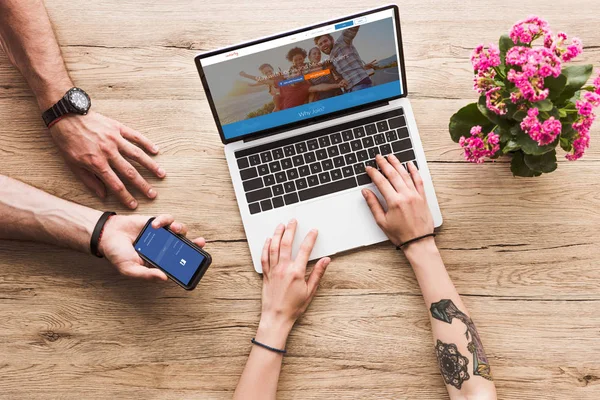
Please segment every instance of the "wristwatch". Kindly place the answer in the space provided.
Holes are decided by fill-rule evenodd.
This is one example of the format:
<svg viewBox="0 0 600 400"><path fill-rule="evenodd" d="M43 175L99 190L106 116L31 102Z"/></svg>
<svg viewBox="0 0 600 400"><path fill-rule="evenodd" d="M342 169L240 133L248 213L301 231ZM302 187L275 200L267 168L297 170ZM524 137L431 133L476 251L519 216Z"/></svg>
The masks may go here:
<svg viewBox="0 0 600 400"><path fill-rule="evenodd" d="M47 127L49 128L65 116L69 114L73 114L86 115L91 106L91 101L89 95L83 90L74 86L63 96L64 97L41 115Z"/></svg>

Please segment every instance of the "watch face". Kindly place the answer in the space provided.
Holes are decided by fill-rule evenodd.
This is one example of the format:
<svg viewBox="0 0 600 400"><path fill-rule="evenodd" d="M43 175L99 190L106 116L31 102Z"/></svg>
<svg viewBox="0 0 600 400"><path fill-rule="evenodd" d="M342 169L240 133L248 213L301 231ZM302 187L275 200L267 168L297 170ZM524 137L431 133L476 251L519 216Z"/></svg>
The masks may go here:
<svg viewBox="0 0 600 400"><path fill-rule="evenodd" d="M89 109L90 105L89 99L85 93L81 91L77 90L73 90L69 95L69 99L71 103L76 109L80 111L85 112Z"/></svg>

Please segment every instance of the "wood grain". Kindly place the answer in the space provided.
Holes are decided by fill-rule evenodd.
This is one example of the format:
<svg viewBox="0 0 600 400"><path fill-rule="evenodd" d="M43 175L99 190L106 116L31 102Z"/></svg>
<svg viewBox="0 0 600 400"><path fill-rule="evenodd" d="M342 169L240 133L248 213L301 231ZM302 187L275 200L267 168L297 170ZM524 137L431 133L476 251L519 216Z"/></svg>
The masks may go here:
<svg viewBox="0 0 600 400"><path fill-rule="evenodd" d="M144 133L162 148L157 160L169 173L164 182L150 178L160 194L155 202L142 200L138 212L149 215L169 211L189 224L192 234L204 235L215 261L195 292L185 293L173 284L160 285L133 281L119 275L101 260L44 245L4 241L0 245L0 399L130 399L230 399L249 352L260 311L260 276L254 272L217 132L192 60L196 53L380 5L374 1L329 1L326 7L309 7L298 13L298 2L153 1L149 2L107 0L100 2L46 1L68 67L76 83L90 92L96 109ZM512 178L506 160L475 166L466 164L447 132L448 119L459 107L474 100L468 54L477 43L494 41L516 20L533 13L546 17L554 28L581 37L586 47L581 61L600 65L599 3L592 0L544 2L450 0L443 4L430 0L407 0L400 4L409 92L445 221L437 240L450 274L476 322L492 365L500 399L596 399L600 397L600 219L598 127L592 131L592 147L583 159L572 164L561 157L557 172L535 179ZM434 359L428 317L413 274L405 258L386 243L335 256L315 300L292 333L279 387L279 399L439 399L447 396ZM71 176L39 118L36 104L26 84L4 55L0 56L0 172L72 201L98 208L125 211L111 198L101 203Z"/></svg>

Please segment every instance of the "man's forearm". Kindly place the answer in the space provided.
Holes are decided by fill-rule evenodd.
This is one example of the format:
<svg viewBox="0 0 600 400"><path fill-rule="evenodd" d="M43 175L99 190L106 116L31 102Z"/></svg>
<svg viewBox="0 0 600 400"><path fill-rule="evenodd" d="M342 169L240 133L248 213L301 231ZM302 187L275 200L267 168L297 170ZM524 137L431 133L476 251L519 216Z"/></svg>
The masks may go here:
<svg viewBox="0 0 600 400"><path fill-rule="evenodd" d="M490 366L478 333L447 272L433 238L429 238L409 245L405 253L413 268L424 298L431 320L432 330L439 367L452 399L471 398L492 399L496 397L495 387L492 381Z"/></svg>
<svg viewBox="0 0 600 400"><path fill-rule="evenodd" d="M43 242L74 249L83 252L89 252L89 245L93 229L101 215L99 211L63 200L16 180L0 175L0 239L13 239Z"/></svg>
<svg viewBox="0 0 600 400"><path fill-rule="evenodd" d="M41 0L0 0L0 42L12 63L16 66L27 81L37 99L39 107L43 111L49 108L61 98L73 85L66 68L44 4Z"/></svg>

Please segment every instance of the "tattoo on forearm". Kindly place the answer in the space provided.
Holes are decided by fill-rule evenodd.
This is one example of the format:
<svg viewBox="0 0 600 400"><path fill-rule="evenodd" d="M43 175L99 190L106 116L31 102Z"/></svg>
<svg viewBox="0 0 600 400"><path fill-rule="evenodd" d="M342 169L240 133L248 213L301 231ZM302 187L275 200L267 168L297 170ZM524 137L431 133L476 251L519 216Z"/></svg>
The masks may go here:
<svg viewBox="0 0 600 400"><path fill-rule="evenodd" d="M437 339L436 348L436 353L440 370L446 384L448 384L453 386L460 390L463 382L469 379L470 377L467 371L468 362L469 362L467 357L461 355L455 344L446 344Z"/></svg>
<svg viewBox="0 0 600 400"><path fill-rule="evenodd" d="M465 324L467 329L465 335L468 341L467 348L473 355L473 374L477 375L489 380L493 380L489 363L484 351L482 343L474 324L469 316L459 310L451 300L444 299L436 303L433 303L430 308L431 315L436 319L446 323L451 324L454 317ZM467 376L464 380L469 379ZM439 361L439 353L438 358Z"/></svg>

